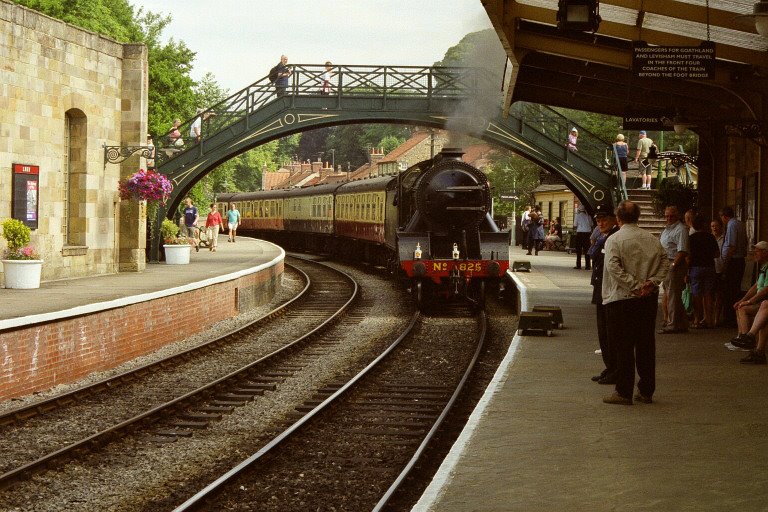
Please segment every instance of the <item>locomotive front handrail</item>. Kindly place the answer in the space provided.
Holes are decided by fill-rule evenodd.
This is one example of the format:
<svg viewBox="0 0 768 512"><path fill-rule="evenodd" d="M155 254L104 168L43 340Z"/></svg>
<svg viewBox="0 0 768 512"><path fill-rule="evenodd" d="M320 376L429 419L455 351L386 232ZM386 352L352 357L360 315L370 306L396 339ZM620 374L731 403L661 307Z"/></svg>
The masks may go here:
<svg viewBox="0 0 768 512"><path fill-rule="evenodd" d="M459 186L449 187L442 189L437 189L438 192L447 192L451 191L462 192L470 192L480 190L484 190L484 186Z"/></svg>

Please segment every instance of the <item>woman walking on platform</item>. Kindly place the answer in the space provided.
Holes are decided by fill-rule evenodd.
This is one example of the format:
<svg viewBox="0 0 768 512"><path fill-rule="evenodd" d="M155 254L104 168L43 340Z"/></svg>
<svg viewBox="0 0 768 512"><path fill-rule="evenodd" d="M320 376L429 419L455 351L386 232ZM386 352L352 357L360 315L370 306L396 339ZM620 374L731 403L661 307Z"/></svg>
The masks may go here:
<svg viewBox="0 0 768 512"><path fill-rule="evenodd" d="M223 220L216 207L215 203L211 203L210 207L211 210L206 219L206 232L210 245L210 251L216 252L217 248L217 241L220 227L223 231L224 227Z"/></svg>
<svg viewBox="0 0 768 512"><path fill-rule="evenodd" d="M235 208L235 204L231 203L227 212L229 235L228 242L235 242L236 232L239 223L240 217L240 212Z"/></svg>

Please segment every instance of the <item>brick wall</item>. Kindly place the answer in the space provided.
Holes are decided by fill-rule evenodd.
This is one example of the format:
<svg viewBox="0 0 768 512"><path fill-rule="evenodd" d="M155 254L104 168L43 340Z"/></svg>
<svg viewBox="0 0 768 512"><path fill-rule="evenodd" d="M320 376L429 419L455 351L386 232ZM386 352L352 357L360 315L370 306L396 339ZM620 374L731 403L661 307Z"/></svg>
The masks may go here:
<svg viewBox="0 0 768 512"><path fill-rule="evenodd" d="M53 322L0 332L0 400L25 395L79 379L93 372L107 370L127 361L205 330L215 323L235 316L270 300L279 284L284 266L281 262L274 266L234 280L145 302ZM238 310L237 297L246 291L249 300L239 300L242 310Z"/></svg>

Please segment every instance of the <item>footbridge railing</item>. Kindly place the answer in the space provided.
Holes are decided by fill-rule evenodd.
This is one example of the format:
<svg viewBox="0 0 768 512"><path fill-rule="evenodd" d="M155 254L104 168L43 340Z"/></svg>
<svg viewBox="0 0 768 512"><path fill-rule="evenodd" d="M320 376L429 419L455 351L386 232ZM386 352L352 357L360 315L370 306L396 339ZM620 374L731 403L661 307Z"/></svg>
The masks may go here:
<svg viewBox="0 0 768 512"><path fill-rule="evenodd" d="M178 140L171 138L172 129L156 139L156 160L158 167L188 150L205 151L205 141L226 129L245 123L245 129L249 129L250 115L277 99L308 98L317 97L317 109L328 109L328 99L342 100L342 98L371 99L379 100L379 105L382 109L387 107L389 99L407 99L433 101L459 100L485 97L496 88L489 72L478 68L448 67L378 66L334 66L329 69L322 65L299 64L290 67L292 73L284 90L279 90L277 82L273 83L266 76L207 109L184 121L178 127L181 136ZM194 137L191 128L199 118L201 137ZM330 80L330 90L322 88L327 73Z"/></svg>
<svg viewBox="0 0 768 512"><path fill-rule="evenodd" d="M484 69L452 67L334 66L329 72L323 65L296 65L285 89L278 89L266 76L180 124L180 142L173 142L166 136L157 137L156 163L158 170L170 178L175 188L160 216L176 208L190 188L202 177L224 161L261 144L294 133L327 126L357 123L398 123L442 128L472 136L510 150L559 175L590 210L601 202L618 200L617 183L611 168L611 145L554 110L541 105L517 104L510 116L504 117L501 110L500 79ZM580 133L576 152L566 148L567 134L574 125ZM330 91L322 90L326 72L330 73ZM199 138L190 134L193 125L200 128Z"/></svg>
<svg viewBox="0 0 768 512"><path fill-rule="evenodd" d="M329 69L322 65L296 65L285 89L280 91L266 76L178 125L180 138L173 142L167 135L156 137L156 166L172 178L183 195L191 182L210 167L256 145L278 137L316 127L356 122L395 122L448 128L501 144L535 161L552 172L560 173L589 206L609 199L617 201L616 181L611 175L611 145L549 107L518 102L508 118L501 118L499 78L484 69L456 67L334 66ZM567 135L573 126L580 130L577 151L566 150ZM193 124L199 124L200 138L191 133ZM331 90L324 90L323 82L330 75Z"/></svg>

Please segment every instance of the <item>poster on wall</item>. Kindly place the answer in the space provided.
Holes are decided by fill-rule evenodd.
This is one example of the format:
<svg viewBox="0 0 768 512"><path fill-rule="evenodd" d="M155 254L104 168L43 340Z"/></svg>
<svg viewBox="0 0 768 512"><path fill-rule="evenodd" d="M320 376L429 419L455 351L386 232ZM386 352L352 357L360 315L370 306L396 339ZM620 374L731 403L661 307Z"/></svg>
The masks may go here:
<svg viewBox="0 0 768 512"><path fill-rule="evenodd" d="M12 217L21 221L33 230L38 228L39 194L39 166L13 163L12 167L13 175L12 200Z"/></svg>

